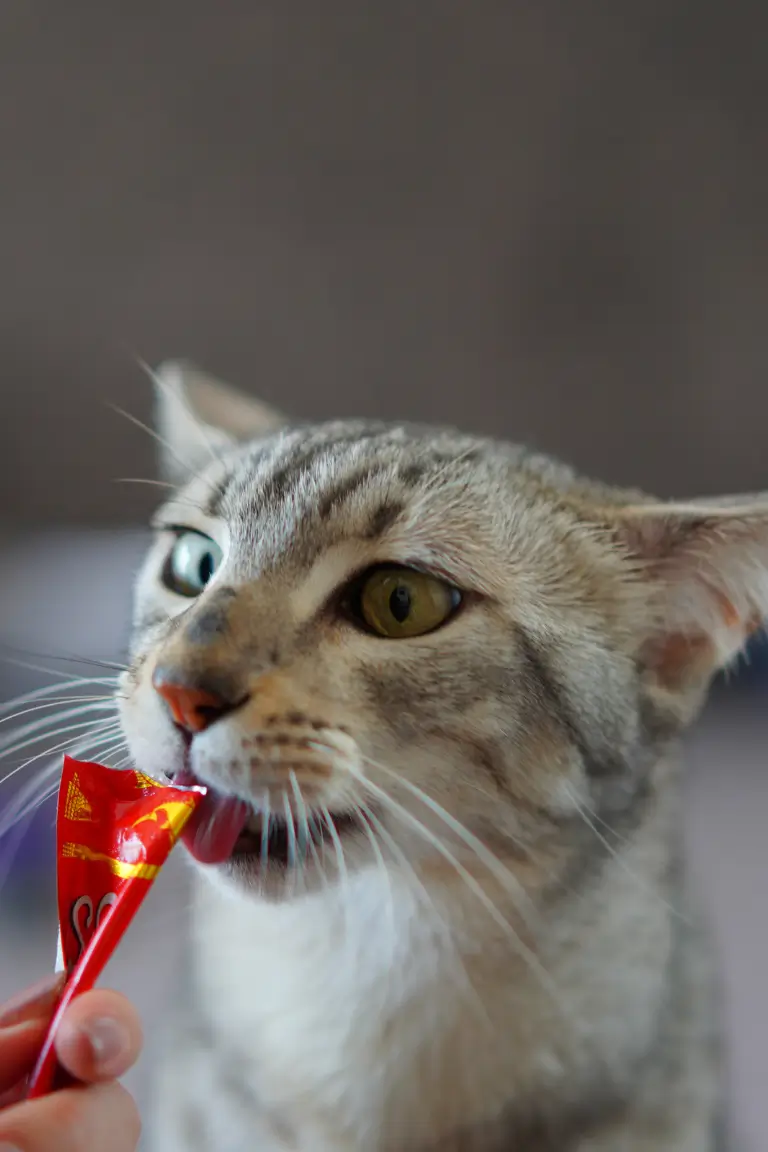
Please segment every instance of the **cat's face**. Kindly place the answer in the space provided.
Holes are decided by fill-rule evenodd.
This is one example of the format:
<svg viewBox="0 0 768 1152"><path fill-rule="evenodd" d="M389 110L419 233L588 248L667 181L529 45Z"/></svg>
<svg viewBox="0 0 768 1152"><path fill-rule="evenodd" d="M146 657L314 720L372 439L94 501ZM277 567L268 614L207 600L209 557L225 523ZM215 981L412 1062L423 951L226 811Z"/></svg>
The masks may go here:
<svg viewBox="0 0 768 1152"><path fill-rule="evenodd" d="M738 649L761 610L756 580L736 586L730 550L712 570L729 576L687 591L693 610L680 609L679 581L697 581L695 566L679 577L692 539L699 557L707 538L722 542L736 516L719 510L667 513L577 481L569 470L509 447L451 433L347 423L276 431L260 409L248 431L263 433L240 445L213 423L216 394L204 388L206 424L193 429L173 393L178 381L171 379L162 427L179 461L189 461L196 472L157 513L155 539L137 584L133 661L119 692L122 724L137 766L152 776L204 782L212 791L204 820L189 840L195 855L237 884L280 896L344 880L344 873L406 860L426 875L456 868L487 872L491 855L529 891L544 887L572 864L585 809L629 813L661 746L695 711L714 668ZM765 537L765 508L741 510L732 550ZM220 404L243 403L224 393Z"/></svg>

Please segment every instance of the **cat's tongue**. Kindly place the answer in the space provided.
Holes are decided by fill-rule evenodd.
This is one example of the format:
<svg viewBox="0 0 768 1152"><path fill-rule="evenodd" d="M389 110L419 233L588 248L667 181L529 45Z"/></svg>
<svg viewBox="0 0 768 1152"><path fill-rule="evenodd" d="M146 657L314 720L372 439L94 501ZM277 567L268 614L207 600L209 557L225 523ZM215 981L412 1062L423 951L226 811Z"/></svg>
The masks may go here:
<svg viewBox="0 0 768 1152"><path fill-rule="evenodd" d="M203 864L215 864L225 862L232 854L236 843L250 814L250 806L239 798L222 796L209 788L206 795L186 824L181 834L181 840L194 859ZM190 786L201 783L190 771L185 770L174 778L175 785Z"/></svg>

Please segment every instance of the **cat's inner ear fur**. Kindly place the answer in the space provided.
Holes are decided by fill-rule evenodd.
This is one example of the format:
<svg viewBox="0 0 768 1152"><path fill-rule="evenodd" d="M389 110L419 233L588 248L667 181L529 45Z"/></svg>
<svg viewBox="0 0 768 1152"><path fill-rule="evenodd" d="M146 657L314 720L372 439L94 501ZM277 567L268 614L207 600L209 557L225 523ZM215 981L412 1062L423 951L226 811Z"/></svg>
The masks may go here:
<svg viewBox="0 0 768 1152"><path fill-rule="evenodd" d="M159 438L162 475L173 483L182 484L203 468L222 450L236 443L268 435L285 424L285 419L271 408L213 377L194 365L183 361L166 361L152 373L155 389L155 422Z"/></svg>
<svg viewBox="0 0 768 1152"><path fill-rule="evenodd" d="M617 519L619 536L631 559L641 601L638 606L642 632L639 656L642 665L665 688L675 692L701 688L743 650L750 636L764 626L768 617L768 493L760 495L678 504L637 505L620 510Z"/></svg>

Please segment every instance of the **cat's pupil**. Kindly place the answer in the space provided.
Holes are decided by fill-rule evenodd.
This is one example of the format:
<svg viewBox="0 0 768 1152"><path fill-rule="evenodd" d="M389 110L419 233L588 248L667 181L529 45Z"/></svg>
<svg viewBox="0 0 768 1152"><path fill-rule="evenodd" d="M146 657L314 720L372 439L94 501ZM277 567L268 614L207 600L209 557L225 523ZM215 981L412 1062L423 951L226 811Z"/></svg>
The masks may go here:
<svg viewBox="0 0 768 1152"><path fill-rule="evenodd" d="M211 580L214 572L214 560L211 553L207 552L202 558L200 563L199 574L201 582L204 586Z"/></svg>
<svg viewBox="0 0 768 1152"><path fill-rule="evenodd" d="M398 623L404 623L410 614L411 610L411 594L407 587L400 585L390 594L389 607L393 616Z"/></svg>

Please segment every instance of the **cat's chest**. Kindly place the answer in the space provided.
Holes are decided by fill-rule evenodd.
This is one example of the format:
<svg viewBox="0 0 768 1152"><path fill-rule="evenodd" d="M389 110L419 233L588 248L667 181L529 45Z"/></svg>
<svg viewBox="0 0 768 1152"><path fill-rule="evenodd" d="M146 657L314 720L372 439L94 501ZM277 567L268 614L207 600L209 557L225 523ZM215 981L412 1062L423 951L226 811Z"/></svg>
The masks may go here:
<svg viewBox="0 0 768 1152"><path fill-rule="evenodd" d="M468 1114L485 1112L496 1093L503 1098L506 1089L482 1011L456 956L445 952L431 924L421 921L421 909L400 909L405 921L395 933L370 893L371 916L364 906L356 919L328 908L283 909L238 910L228 903L209 902L199 909L196 953L197 979L202 1004L228 1053L232 1074L240 1081L241 1098L252 1092L255 1109L269 1112L276 1127L294 1133L287 1147L319 1149L430 1147L440 1133L466 1121Z"/></svg>

